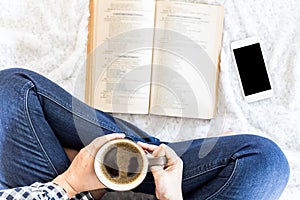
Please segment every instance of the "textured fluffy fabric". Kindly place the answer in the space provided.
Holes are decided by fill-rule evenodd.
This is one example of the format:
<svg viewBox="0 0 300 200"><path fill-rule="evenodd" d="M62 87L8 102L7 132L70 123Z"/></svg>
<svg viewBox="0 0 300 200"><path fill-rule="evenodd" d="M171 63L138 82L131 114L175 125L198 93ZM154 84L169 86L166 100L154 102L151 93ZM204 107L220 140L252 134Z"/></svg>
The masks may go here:
<svg viewBox="0 0 300 200"><path fill-rule="evenodd" d="M299 88L300 84L300 1L294 0L285 1L263 0L204 0L199 2L214 4L222 4L225 8L225 19L220 69L218 112L216 117L212 120L201 120L172 118L153 116L123 115L118 116L129 120L151 133L164 140L176 141L217 135L226 131L233 131L237 134L251 133L267 137L275 141L283 150L287 156L291 166L291 175L289 184L281 199L295 199L300 196L300 183L299 179L300 173L300 162L297 156L300 151L300 92ZM83 100L84 72L88 28L87 30L89 12L88 7L88 0L42 0L38 1L32 0L21 1L17 0L1 0L0 5L0 69L15 67L27 68L41 73L54 81L79 98ZM230 49L230 42L254 35L260 37L265 57L269 70L274 89L274 97L271 99L249 104L243 100Z"/></svg>

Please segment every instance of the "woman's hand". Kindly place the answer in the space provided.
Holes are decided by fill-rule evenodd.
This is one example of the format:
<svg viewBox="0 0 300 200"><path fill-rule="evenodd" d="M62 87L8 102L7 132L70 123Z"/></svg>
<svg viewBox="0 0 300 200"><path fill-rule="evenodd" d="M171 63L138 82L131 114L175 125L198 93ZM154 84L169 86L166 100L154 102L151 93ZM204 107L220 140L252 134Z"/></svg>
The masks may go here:
<svg viewBox="0 0 300 200"><path fill-rule="evenodd" d="M81 150L74 159L71 164L69 168L62 174L53 180L53 182L59 185L65 189L67 193L70 198L80 192L94 190L106 187L99 181L96 175L94 169L94 160L97 152L102 145L111 140L124 138L126 136L123 134L110 134L108 135L97 138L90 144Z"/></svg>
<svg viewBox="0 0 300 200"><path fill-rule="evenodd" d="M162 156L166 156L167 160L167 164L164 169L162 166L155 166L151 167L151 171L154 177L156 189L156 197L161 200L183 200L182 193L182 187L181 189L182 182L183 162L171 148L163 144L159 146L151 145L139 142L138 143L144 150L151 151L153 156L156 157Z"/></svg>

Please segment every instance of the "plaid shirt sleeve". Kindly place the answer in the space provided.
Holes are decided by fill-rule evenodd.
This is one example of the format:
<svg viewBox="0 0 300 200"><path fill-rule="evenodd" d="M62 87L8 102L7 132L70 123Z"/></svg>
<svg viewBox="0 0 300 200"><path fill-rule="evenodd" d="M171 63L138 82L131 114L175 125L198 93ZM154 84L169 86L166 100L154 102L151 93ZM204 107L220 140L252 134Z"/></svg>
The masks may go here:
<svg viewBox="0 0 300 200"><path fill-rule="evenodd" d="M43 184L44 183L35 183L30 186L21 187L3 190L0 190L0 199L15 200L35 200L39 199L44 200L44 199L59 200L67 200L69 199L65 190L61 187L54 183L51 182ZM73 197L72 200L93 200L93 199L90 193L86 192L82 193L80 193Z"/></svg>

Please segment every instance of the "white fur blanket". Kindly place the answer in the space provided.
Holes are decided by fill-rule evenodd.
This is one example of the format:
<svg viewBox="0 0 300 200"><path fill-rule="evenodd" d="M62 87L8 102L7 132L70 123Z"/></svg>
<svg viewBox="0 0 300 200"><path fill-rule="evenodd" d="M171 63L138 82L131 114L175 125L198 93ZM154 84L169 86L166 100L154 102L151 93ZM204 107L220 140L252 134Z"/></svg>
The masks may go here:
<svg viewBox="0 0 300 200"><path fill-rule="evenodd" d="M300 1L296 0L281 1L267 0L202 0L203 3L222 4L225 8L225 18L219 87L219 95L218 112L216 118L211 121L148 116L117 115L129 120L164 140L180 140L217 135L222 132L229 131L234 131L238 134L251 133L261 135L274 140L283 150L287 156L291 166L291 175L289 184L281 199L286 200L297 199L300 195L300 162L297 156L300 152L300 85ZM83 99L84 77L84 70L88 28L87 30L89 12L88 7L88 0L42 0L38 1L32 0L21 1L17 0L0 0L0 69L15 67L27 68L41 73L54 81L79 98ZM260 37L273 84L275 94L273 98L248 105L242 98L230 50L230 42L254 35Z"/></svg>

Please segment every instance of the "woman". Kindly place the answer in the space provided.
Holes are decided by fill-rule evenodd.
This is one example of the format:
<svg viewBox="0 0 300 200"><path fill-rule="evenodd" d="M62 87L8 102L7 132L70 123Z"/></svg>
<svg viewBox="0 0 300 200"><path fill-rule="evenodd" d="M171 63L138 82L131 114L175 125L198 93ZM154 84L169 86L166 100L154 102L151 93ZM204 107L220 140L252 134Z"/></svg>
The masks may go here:
<svg viewBox="0 0 300 200"><path fill-rule="evenodd" d="M23 69L8 69L0 72L0 157L1 161L0 172L0 198L14 199L27 199L31 198L42 199L62 199L73 198L91 199L102 193L104 187L97 178L93 169L93 160L96 152L106 141L125 137L137 142L145 149L152 151L154 156L166 155L168 160L166 168L153 168L141 185L132 191L156 195L157 199L245 199L249 200L254 199L273 200L279 198L287 183L289 175L289 165L284 155L277 145L268 139L252 135L240 135L211 138L172 143L162 142L129 123L89 107L72 96L54 83L39 74ZM207 147L210 151L206 154L200 155L199 150ZM75 157L73 161L72 152Z"/></svg>

